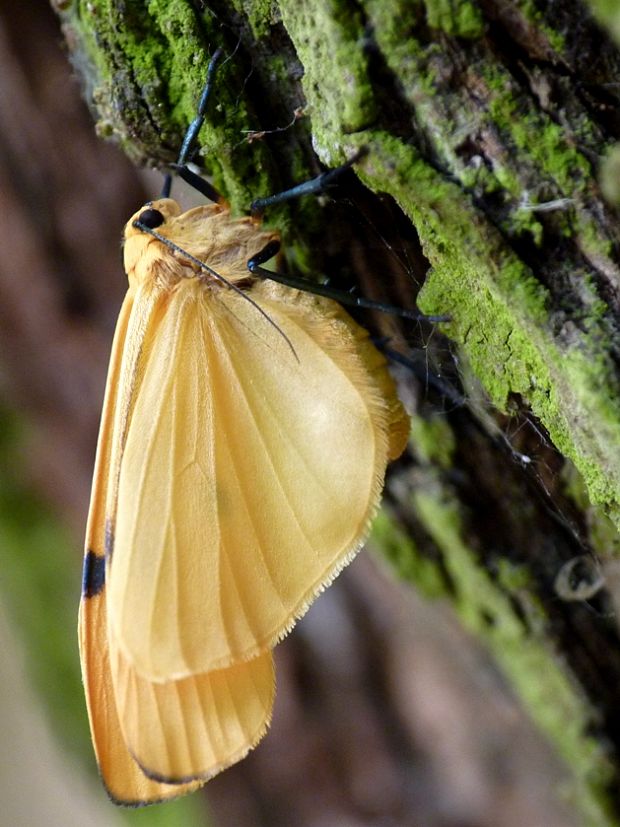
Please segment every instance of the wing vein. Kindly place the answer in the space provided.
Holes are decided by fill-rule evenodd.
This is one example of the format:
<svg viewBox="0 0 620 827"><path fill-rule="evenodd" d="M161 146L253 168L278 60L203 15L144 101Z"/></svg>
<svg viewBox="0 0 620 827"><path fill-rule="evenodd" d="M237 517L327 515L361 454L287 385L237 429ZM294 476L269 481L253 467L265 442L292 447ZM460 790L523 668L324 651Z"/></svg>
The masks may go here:
<svg viewBox="0 0 620 827"><path fill-rule="evenodd" d="M298 514L292 503L289 495L282 483L277 469L272 460L271 452L261 430L256 424L255 417L252 413L252 406L250 402L246 384L251 385L251 377L249 383L247 372L242 370L243 361L240 370L233 362L230 356L231 350L228 346L224 352L229 367L236 377L241 391L243 400L250 419L253 423L256 437L262 447L273 477L289 508L290 513L294 519L309 549L314 550L307 533L303 527ZM298 449L294 442L286 437L286 428L282 427L281 420L276 414L277 410L270 402L265 393L260 398L272 417L277 424L278 438L287 444L301 462L308 473L315 481L319 487L323 488L320 480ZM239 475L235 467L235 474L239 480ZM261 556L265 557L261 549Z"/></svg>

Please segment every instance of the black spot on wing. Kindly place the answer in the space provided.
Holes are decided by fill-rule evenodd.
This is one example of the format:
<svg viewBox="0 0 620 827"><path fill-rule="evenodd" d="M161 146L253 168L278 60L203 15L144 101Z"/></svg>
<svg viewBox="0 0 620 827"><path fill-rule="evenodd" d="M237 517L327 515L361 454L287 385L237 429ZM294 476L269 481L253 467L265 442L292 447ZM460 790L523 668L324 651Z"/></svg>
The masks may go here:
<svg viewBox="0 0 620 827"><path fill-rule="evenodd" d="M93 551L89 550L84 558L83 572L82 595L86 598L91 598L101 593L105 585L105 557L96 555Z"/></svg>

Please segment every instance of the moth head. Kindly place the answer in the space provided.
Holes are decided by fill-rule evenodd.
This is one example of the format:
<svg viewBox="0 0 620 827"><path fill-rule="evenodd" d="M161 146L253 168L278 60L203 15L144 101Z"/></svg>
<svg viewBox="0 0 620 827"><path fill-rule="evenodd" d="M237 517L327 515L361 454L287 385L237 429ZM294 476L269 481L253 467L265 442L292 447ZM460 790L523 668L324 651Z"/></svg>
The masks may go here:
<svg viewBox="0 0 620 827"><path fill-rule="evenodd" d="M139 214L136 224L136 228L141 229L145 227L149 229L155 229L165 223L165 217L162 211L149 207Z"/></svg>
<svg viewBox="0 0 620 827"><path fill-rule="evenodd" d="M158 235L166 238L170 235L171 223L180 213L181 209L177 202L172 199L160 199L146 204L131 217L125 226L124 235L124 263L125 269L131 284L134 280L141 281L141 275L149 271L153 264L165 255L165 247L148 231L152 231Z"/></svg>
<svg viewBox="0 0 620 827"><path fill-rule="evenodd" d="M152 279L169 287L181 280L193 276L209 280L209 274L219 276L228 281L235 282L250 278L247 263L250 258L266 246L276 235L271 231L263 231L258 220L248 217L232 219L228 206L223 203L201 205L183 212L175 200L164 198L147 203L131 217L125 228L124 261L130 284L136 285Z"/></svg>
<svg viewBox="0 0 620 827"><path fill-rule="evenodd" d="M144 234L144 227L155 229L162 229L172 219L173 219L181 213L181 209L178 203L174 199L168 198L162 198L157 200L147 202L130 218L125 227L124 235L126 241L135 236L139 236Z"/></svg>

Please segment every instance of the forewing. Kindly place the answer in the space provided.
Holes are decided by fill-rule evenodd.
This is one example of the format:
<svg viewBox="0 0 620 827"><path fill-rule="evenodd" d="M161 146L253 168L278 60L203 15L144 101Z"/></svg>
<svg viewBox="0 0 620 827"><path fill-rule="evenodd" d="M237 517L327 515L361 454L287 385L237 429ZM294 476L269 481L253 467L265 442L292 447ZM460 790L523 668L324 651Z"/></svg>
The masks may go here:
<svg viewBox="0 0 620 827"><path fill-rule="evenodd" d="M406 432L405 419L381 358L361 331L334 302L300 297L293 291L256 290L251 294L271 317L271 324L249 302L227 290L214 295L189 279L168 309L152 348L128 431L119 480L119 505L109 594L112 622L120 650L140 675L154 681L170 681L223 668L255 656L282 637L315 596L351 558L362 541L378 503L388 457L402 449Z"/></svg>
<svg viewBox="0 0 620 827"><path fill-rule="evenodd" d="M117 402L121 360L126 337L128 321L133 303L129 295L119 316L111 358L101 423L87 531L82 600L80 606L78 632L82 672L92 738L100 773L111 798L120 803L136 805L152 803L181 795L198 787L200 782L174 786L156 782L146 777L128 751L121 732L116 706L109 663L106 614L105 573L106 502L110 476L110 456L112 452L114 412Z"/></svg>
<svg viewBox="0 0 620 827"><path fill-rule="evenodd" d="M183 784L168 784L153 780L145 775L128 750L120 727L111 675L107 642L105 592L82 599L80 611L80 642L83 676L93 743L101 776L109 795L116 803L137 806L158 802L179 796L198 788L203 782L199 781Z"/></svg>

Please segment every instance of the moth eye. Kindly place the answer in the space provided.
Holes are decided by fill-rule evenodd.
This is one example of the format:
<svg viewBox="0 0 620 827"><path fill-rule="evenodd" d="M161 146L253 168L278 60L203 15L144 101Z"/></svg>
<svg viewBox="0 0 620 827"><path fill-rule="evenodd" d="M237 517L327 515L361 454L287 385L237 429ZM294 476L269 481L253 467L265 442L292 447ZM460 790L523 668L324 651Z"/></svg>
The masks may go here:
<svg viewBox="0 0 620 827"><path fill-rule="evenodd" d="M161 226L164 222L164 217L162 213L155 209L146 209L138 216L138 221L142 224L151 229Z"/></svg>

